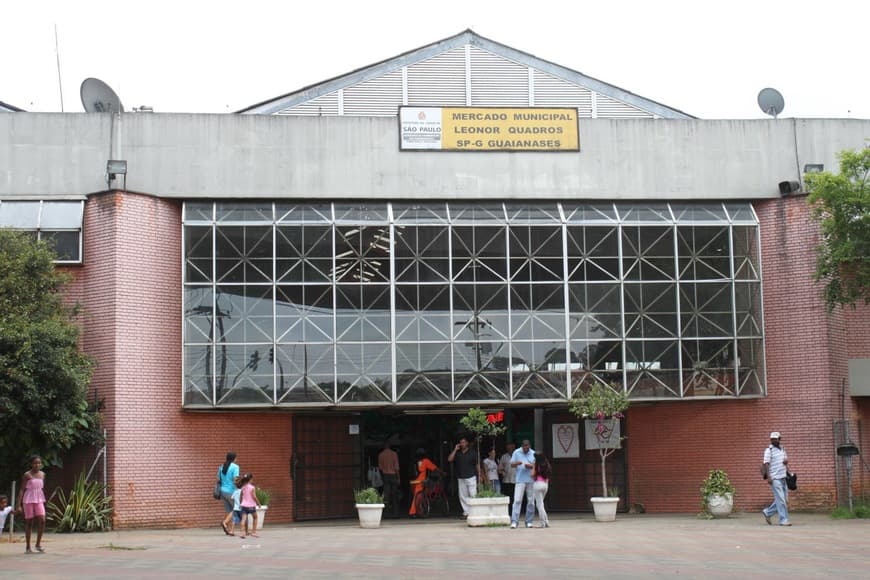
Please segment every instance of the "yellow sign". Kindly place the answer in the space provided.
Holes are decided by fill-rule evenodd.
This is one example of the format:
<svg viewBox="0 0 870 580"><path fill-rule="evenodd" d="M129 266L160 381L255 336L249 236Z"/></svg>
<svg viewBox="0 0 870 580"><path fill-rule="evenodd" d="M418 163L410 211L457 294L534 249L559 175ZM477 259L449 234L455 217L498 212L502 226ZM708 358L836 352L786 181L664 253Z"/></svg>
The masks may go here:
<svg viewBox="0 0 870 580"><path fill-rule="evenodd" d="M402 107L400 113L401 150L478 151L579 151L579 136L577 110L572 108L474 108Z"/></svg>

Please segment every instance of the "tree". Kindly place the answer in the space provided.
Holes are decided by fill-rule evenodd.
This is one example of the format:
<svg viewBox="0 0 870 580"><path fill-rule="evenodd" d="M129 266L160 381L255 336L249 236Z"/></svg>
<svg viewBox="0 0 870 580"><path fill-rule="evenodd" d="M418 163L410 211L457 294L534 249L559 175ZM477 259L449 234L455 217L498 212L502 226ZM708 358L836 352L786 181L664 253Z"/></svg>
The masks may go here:
<svg viewBox="0 0 870 580"><path fill-rule="evenodd" d="M481 462L481 458L480 449L483 437L487 436L492 438L493 449L495 445L495 438L505 432L507 428L502 424L503 416L494 415L488 415L479 408L471 408L464 417L460 418L460 423L475 437L477 461L478 468L480 468ZM489 481L485 479L482 483L482 487L489 488Z"/></svg>
<svg viewBox="0 0 870 580"><path fill-rule="evenodd" d="M570 402L569 410L580 419L596 421L593 430L597 441L601 462L602 497L609 498L610 491L607 486L606 473L606 459L620 447L620 442L626 438L619 434L619 422L630 405L630 401L619 385L614 384L609 386L596 382L585 392L578 391Z"/></svg>
<svg viewBox="0 0 870 580"><path fill-rule="evenodd" d="M81 443L93 444L100 441L100 417L95 405L88 405L87 394L93 362L78 349L79 328L74 321L77 309L64 304L61 291L69 277L55 270L52 252L46 244L23 233L0 228L0 418L0 481L5 483L20 475L30 454L39 453L46 465L60 465L62 453Z"/></svg>
<svg viewBox="0 0 870 580"><path fill-rule="evenodd" d="M824 299L830 311L837 306L854 305L860 301L870 304L870 181L870 148L866 147L860 151L846 150L837 155L841 165L839 174L824 172L805 175L806 182L811 193L809 197L813 217L821 224L822 243L818 248L818 258L815 279L825 282Z"/></svg>

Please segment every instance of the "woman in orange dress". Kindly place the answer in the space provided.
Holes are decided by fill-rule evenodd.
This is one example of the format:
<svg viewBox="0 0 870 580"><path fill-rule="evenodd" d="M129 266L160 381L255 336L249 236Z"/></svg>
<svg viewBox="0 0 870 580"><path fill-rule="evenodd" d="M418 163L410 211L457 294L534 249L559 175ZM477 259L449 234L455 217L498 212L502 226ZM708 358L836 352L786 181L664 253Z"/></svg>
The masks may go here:
<svg viewBox="0 0 870 580"><path fill-rule="evenodd" d="M424 488L424 482L428 477L429 472L438 470L438 468L427 456L425 449L419 447L415 453L417 469L417 476L414 480L410 482L411 486L411 503L409 513L410 517L416 517L417 513L417 494L423 492Z"/></svg>

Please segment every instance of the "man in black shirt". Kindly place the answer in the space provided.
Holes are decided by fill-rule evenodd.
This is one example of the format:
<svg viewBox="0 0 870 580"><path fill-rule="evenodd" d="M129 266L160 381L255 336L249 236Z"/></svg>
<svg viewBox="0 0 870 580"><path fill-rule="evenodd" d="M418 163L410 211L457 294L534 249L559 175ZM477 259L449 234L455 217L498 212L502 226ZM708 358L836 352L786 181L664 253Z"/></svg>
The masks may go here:
<svg viewBox="0 0 870 580"><path fill-rule="evenodd" d="M475 497L477 492L477 481L481 474L480 468L477 462L476 453L470 448L468 437L462 437L448 457L448 461L454 463L455 471L458 482L459 497L462 510L462 518L468 517L468 506L467 499Z"/></svg>

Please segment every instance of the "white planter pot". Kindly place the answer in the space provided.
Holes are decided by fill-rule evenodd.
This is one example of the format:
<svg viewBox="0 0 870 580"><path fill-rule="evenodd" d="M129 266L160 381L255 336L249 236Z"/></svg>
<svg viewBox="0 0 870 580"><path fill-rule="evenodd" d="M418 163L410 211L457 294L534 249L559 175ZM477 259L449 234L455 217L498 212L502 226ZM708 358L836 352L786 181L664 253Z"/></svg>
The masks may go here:
<svg viewBox="0 0 870 580"><path fill-rule="evenodd" d="M727 493L723 495L717 494L711 494L707 496L707 507L708 511L712 516L717 518L729 516L733 509L733 494Z"/></svg>
<svg viewBox="0 0 870 580"><path fill-rule="evenodd" d="M356 504L361 528L378 528L381 522L382 514L385 504L381 503L379 504Z"/></svg>
<svg viewBox="0 0 870 580"><path fill-rule="evenodd" d="M263 529L264 525L266 510L268 510L268 506L261 506L256 509L258 518L257 529ZM253 528L253 516L248 514L247 519L248 517L249 528Z"/></svg>
<svg viewBox="0 0 870 580"><path fill-rule="evenodd" d="M615 519L619 498L617 497L592 497L591 501L593 505L594 514L596 521L603 522L610 522L615 521Z"/></svg>
<svg viewBox="0 0 870 580"><path fill-rule="evenodd" d="M466 521L469 526L475 527L493 525L502 525L506 526L510 524L509 507L510 499L506 496L489 498L468 498L469 513Z"/></svg>

